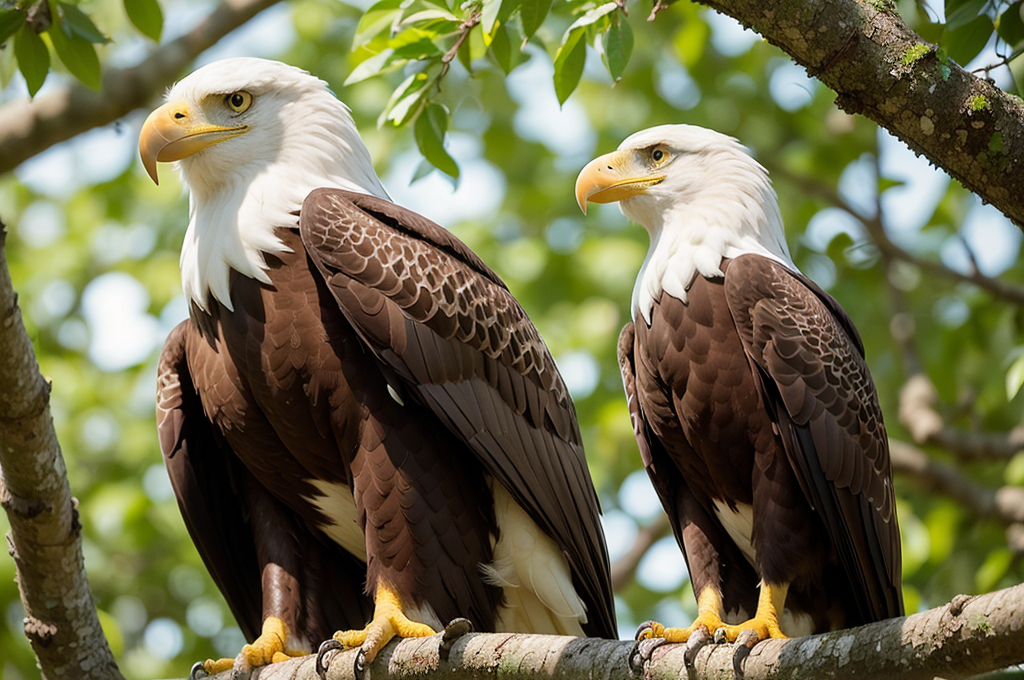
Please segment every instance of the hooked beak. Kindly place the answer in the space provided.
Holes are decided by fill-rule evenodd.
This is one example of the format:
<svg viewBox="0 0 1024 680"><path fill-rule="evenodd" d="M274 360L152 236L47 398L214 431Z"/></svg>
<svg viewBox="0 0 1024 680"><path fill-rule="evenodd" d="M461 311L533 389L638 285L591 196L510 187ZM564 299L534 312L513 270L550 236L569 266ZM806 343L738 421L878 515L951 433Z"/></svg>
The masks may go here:
<svg viewBox="0 0 1024 680"><path fill-rule="evenodd" d="M212 125L201 120L201 116L193 116L187 104L180 102L173 102L164 105L153 111L146 120L140 133L139 148L144 167L154 183L159 184L156 162L170 162L185 158L213 145L241 135L249 130L249 125L229 126Z"/></svg>
<svg viewBox="0 0 1024 680"><path fill-rule="evenodd" d="M596 158L586 165L579 174L575 186L575 193L579 207L586 215L588 202L607 203L619 201L645 193L648 187L661 183L665 178L665 174L649 175L636 175L633 169L637 166L633 161L633 151L616 151Z"/></svg>

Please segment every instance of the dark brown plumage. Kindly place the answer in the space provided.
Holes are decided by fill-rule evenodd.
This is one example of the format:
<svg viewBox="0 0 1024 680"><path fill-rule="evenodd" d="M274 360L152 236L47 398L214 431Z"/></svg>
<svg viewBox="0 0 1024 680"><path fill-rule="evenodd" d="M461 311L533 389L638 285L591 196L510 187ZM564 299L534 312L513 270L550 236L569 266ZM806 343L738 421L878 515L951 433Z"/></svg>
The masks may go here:
<svg viewBox="0 0 1024 680"><path fill-rule="evenodd" d="M734 140L698 127L679 125L641 131L623 142L618 151L593 160L580 174L576 188L579 203L621 201L623 212L650 231L652 244L633 293L634 320L621 333L618 354L631 417L644 464L668 514L687 561L700 615L689 628L673 629L654 624L642 634L686 641L697 629L722 630L728 640L803 635L862 624L902 614L900 537L896 517L887 439L877 396L856 329L837 302L794 268L786 246L774 192L763 169Z"/></svg>
<svg viewBox="0 0 1024 680"><path fill-rule="evenodd" d="M193 209L182 255L183 280L192 315L170 335L160 359L157 414L161 445L187 527L249 641L237 659L206 662L206 670L247 672L251 667L308 651L328 637L362 649L368 662L393 635L428 635L457 617L468 617L478 630L556 633L617 637L608 559L573 403L543 340L504 284L474 253L442 227L387 200L346 110L321 81L284 64L249 59L215 62L183 80L145 124L140 141L144 163L156 179L156 161L177 160L192 193Z"/></svg>
<svg viewBox="0 0 1024 680"><path fill-rule="evenodd" d="M794 613L809 613L815 633L901 615L899 540L882 417L856 332L836 302L808 280L761 256L748 255L722 263L723 278L696 277L685 304L666 294L655 304L651 325L628 323L620 338L619 361L644 462L685 551L695 592L722 583L724 611L744 611L749 617L757 609L757 582L792 582L786 606ZM755 519L752 540L759 558L751 565L716 517L715 500L730 506L750 505Z"/></svg>

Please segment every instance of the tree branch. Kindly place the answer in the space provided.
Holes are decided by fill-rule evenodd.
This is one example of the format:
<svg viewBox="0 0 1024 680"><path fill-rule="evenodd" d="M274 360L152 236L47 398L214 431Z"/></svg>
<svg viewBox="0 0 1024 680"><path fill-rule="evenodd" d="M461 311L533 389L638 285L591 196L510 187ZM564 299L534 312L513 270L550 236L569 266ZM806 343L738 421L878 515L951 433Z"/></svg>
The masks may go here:
<svg viewBox="0 0 1024 680"><path fill-rule="evenodd" d="M17 304L5 255L6 229L0 221L0 385L4 386L0 393L0 500L10 521L9 550L15 562L20 592L26 615L24 626L45 678L122 678L101 629L84 570L77 505L71 496L62 455L49 411L50 386L41 374Z"/></svg>
<svg viewBox="0 0 1024 680"><path fill-rule="evenodd" d="M1024 524L1024 487L1007 485L994 490L979 484L964 475L962 471L933 459L923 451L905 442L890 439L890 449L893 473L905 475L924 491L948 496L978 517L995 520L1005 525Z"/></svg>
<svg viewBox="0 0 1024 680"><path fill-rule="evenodd" d="M873 216L865 215L851 206L837 191L821 182L808 177L795 174L782 167L773 166L770 173L784 178L808 193L816 195L829 204L842 210L863 224L869 236L883 257L889 260L900 260L914 265L931 274L960 283L970 283L986 291L995 297L1020 306L1024 306L1024 287L982 274L975 263L970 273L963 273L948 267L940 262L921 257L901 247L890 239L884 227L880 212ZM973 264L973 254L968 250Z"/></svg>
<svg viewBox="0 0 1024 680"><path fill-rule="evenodd" d="M764 678L813 679L823 678L929 680L937 675L947 678L974 675L1024 662L1024 584L978 597L958 596L949 604L936 609L856 628L803 638L769 641L756 646L743 665L745 680ZM619 680L632 677L648 680L677 680L685 674L691 680L733 680L733 644L710 645L698 652L692 672L684 671L684 644L666 644L656 648L640 673L632 673L629 665L635 646L634 642L518 634L471 634L456 640L446 661L438 654L442 636L403 640L389 645L368 669L369 677L424 680ZM252 680L316 680L314 657L305 657L258 669ZM328 656L327 680L354 680L355 649ZM228 680L230 673L224 673L211 680Z"/></svg>
<svg viewBox="0 0 1024 680"><path fill-rule="evenodd" d="M986 201L993 204L1018 225L1024 224L1024 174L1018 170L1019 159L1024 158L1024 103L946 59L904 23L891 2L860 0L821 0L814 3L749 0L699 0L760 33L838 94L836 104L843 110L864 115L889 130L913 150L929 158Z"/></svg>
<svg viewBox="0 0 1024 680"><path fill-rule="evenodd" d="M1024 449L1024 427L1016 427L1005 433L991 433L962 430L948 426L941 415L934 409L939 396L934 385L926 375L919 373L910 377L901 390L899 402L899 419L917 444L931 444L948 450L962 460L976 460L1009 459Z"/></svg>
<svg viewBox="0 0 1024 680"><path fill-rule="evenodd" d="M611 566L611 579L613 592L620 592L631 580L640 561L653 544L670 533L671 529L667 514L659 513L655 519L648 524L639 528L633 544L628 551Z"/></svg>
<svg viewBox="0 0 1024 680"><path fill-rule="evenodd" d="M212 13L188 33L156 49L146 60L131 68L105 70L101 91L97 92L77 83L31 100L27 98L9 103L0 108L0 174L11 171L21 163L51 146L93 128L108 124L135 109L144 105L164 90L198 54L210 47L224 36L279 0L224 0Z"/></svg>

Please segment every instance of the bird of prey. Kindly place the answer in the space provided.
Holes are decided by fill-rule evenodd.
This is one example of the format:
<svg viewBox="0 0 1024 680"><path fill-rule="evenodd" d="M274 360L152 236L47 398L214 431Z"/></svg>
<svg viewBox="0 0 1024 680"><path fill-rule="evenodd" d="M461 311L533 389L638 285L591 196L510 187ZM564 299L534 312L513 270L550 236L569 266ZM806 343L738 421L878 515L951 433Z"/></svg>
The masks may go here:
<svg viewBox="0 0 1024 680"><path fill-rule="evenodd" d="M246 58L213 62L179 81L145 122L139 141L144 167L157 182L157 162L175 161L190 195L190 217L181 252L182 281L191 316L171 332L159 361L157 414L160 443L181 511L191 537L249 641L237 658L206 662L211 673L233 666L236 672L306 652L330 635L369 661L392 636L429 636L456 617L467 617L481 630L538 632L616 637L606 548L571 397L536 329L498 276L448 230L388 200L346 106L317 77L279 62Z"/></svg>
<svg viewBox="0 0 1024 680"><path fill-rule="evenodd" d="M638 132L622 142L617 151L595 159L582 170L575 186L578 204L619 202L623 214L648 230L651 245L632 292L632 320L621 332L618 355L637 445L685 556L698 605L698 619L688 628L666 628L654 622L639 634L679 641L695 638L741 639L748 648L761 639L806 635L902 615L900 544L886 431L859 335L839 303L797 270L787 248L778 202L767 173L735 139L694 125L665 125Z"/></svg>

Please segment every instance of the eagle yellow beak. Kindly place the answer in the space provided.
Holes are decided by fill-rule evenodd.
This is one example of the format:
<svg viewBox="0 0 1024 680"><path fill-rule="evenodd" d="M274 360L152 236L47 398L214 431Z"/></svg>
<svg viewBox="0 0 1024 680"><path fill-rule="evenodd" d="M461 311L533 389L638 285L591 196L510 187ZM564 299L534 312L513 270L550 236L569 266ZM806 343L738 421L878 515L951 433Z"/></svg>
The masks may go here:
<svg viewBox="0 0 1024 680"><path fill-rule="evenodd" d="M587 202L604 203L616 202L642 194L648 187L661 183L665 178L665 174L634 174L638 170L633 151L617 151L596 158L585 166L580 173L575 184L575 193L579 207L585 215L587 211Z"/></svg>
<svg viewBox="0 0 1024 680"><path fill-rule="evenodd" d="M243 134L249 130L249 125L225 126L210 124L200 120L202 116L193 116L187 104L180 102L173 102L164 105L153 111L146 120L141 129L139 144L140 153L145 169L154 182L159 185L156 162L170 162L185 158L213 145Z"/></svg>

